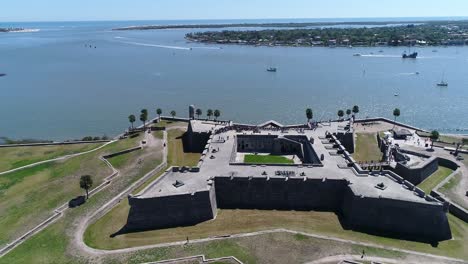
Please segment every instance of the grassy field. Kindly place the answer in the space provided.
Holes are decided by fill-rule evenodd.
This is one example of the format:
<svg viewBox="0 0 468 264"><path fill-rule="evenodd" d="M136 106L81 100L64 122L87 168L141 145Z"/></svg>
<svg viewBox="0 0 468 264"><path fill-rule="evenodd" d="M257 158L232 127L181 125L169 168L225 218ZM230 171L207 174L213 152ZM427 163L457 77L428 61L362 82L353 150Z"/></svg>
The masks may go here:
<svg viewBox="0 0 468 264"><path fill-rule="evenodd" d="M287 228L293 230L308 232L348 239L379 244L405 249L410 249L430 253L468 259L468 224L450 215L449 219L454 239L442 242L435 248L428 244L381 237L343 229L335 213L325 212L274 211L250 210L218 210L218 214L215 220L204 222L194 226L173 228L126 234L111 238L110 235L119 230L125 223L129 208L127 200L123 202L108 214L89 227L85 234L84 240L89 246L104 249L114 249L175 241L184 241L188 235L190 239L202 238L278 228Z"/></svg>
<svg viewBox="0 0 468 264"><path fill-rule="evenodd" d="M438 170L431 175L418 185L418 187L424 191L425 193L430 194L431 190L435 188L438 184L448 177L448 176L454 171L450 169L445 167L439 166Z"/></svg>
<svg viewBox="0 0 468 264"><path fill-rule="evenodd" d="M16 147L0 148L0 172L10 170L37 162L56 158L67 155L88 151L98 147L104 143L91 143L89 144L59 145L53 146L45 146L23 147Z"/></svg>
<svg viewBox="0 0 468 264"><path fill-rule="evenodd" d="M363 162L370 161L380 161L382 157L382 154L378 146L376 135L376 133L356 133L355 149L355 153L353 154L353 158L357 161Z"/></svg>
<svg viewBox="0 0 468 264"><path fill-rule="evenodd" d="M271 155L245 155L244 158L244 163L255 164L294 164L294 161L288 158L283 156Z"/></svg>
<svg viewBox="0 0 468 264"><path fill-rule="evenodd" d="M112 172L105 163L98 159L103 155L126 149L130 146L135 146L140 139L138 136L137 138L122 140L109 145L97 151L62 161L43 164L14 172L0 176L0 245L16 237L20 234L44 220L51 215L52 210L64 203L77 196L83 194L83 190L79 186L79 179L81 175L88 174L92 176L95 186L99 185L105 177L109 176Z"/></svg>
<svg viewBox="0 0 468 264"><path fill-rule="evenodd" d="M168 164L180 166L196 166L201 156L199 153L184 153L183 148L182 136L184 133L184 131L177 129L173 130L168 130L168 146L169 150L168 155Z"/></svg>

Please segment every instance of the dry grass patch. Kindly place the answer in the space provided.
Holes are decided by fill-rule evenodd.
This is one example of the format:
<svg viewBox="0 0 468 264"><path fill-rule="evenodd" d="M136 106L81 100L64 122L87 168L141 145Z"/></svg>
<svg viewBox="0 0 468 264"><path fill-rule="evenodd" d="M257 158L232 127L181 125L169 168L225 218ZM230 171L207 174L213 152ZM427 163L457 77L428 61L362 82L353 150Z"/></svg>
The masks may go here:
<svg viewBox="0 0 468 264"><path fill-rule="evenodd" d="M357 161L363 162L370 161L380 161L382 157L382 154L378 146L377 140L376 133L356 133L355 148L355 152L352 157Z"/></svg>

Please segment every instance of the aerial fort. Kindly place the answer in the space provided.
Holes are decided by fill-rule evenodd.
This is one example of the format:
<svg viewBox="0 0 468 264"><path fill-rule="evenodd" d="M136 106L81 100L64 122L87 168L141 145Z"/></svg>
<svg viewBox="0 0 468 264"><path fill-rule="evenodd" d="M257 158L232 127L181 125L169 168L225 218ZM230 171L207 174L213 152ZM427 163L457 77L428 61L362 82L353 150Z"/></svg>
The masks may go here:
<svg viewBox="0 0 468 264"><path fill-rule="evenodd" d="M388 154L386 163L367 165L357 163L350 154L354 151L353 118L346 121L311 123L304 125L285 125L272 121L257 125L238 124L228 121L195 120L192 112L184 139L186 151L203 153L197 167L172 167L160 177L137 194L128 196L130 209L125 230L134 231L193 225L216 218L217 208L241 209L323 211L336 212L344 228L388 236L436 242L452 238L447 216L449 205L425 193L415 185L431 174L437 166L438 158L407 152L385 143L385 139L380 139L383 152ZM409 162L399 162L399 158L404 157ZM415 161L413 167L410 159Z"/></svg>

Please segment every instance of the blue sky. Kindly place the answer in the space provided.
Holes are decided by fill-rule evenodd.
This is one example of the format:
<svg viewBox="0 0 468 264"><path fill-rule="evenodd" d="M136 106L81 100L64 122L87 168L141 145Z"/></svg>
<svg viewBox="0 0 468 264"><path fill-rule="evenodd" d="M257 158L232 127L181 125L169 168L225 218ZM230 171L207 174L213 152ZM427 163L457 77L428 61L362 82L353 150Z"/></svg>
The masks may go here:
<svg viewBox="0 0 468 264"><path fill-rule="evenodd" d="M0 21L57 21L90 20L163 20L186 19L237 19L272 18L341 18L364 17L399 17L468 16L468 0L352 0L251 0L3 0L0 6Z"/></svg>

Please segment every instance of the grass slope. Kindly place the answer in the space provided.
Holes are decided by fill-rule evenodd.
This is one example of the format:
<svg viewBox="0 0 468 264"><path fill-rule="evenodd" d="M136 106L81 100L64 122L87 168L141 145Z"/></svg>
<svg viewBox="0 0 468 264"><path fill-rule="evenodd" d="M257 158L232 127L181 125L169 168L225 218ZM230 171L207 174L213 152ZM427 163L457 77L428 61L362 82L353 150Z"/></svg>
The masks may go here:
<svg viewBox="0 0 468 264"><path fill-rule="evenodd" d="M454 171L450 169L445 167L439 166L438 170L431 175L418 185L418 187L428 194L441 182L449 176L449 175Z"/></svg>
<svg viewBox="0 0 468 264"><path fill-rule="evenodd" d="M244 158L244 163L255 164L292 164L295 162L294 161L290 159L283 156L269 155L245 155Z"/></svg>
<svg viewBox="0 0 468 264"><path fill-rule="evenodd" d="M382 154L378 146L376 137L376 133L356 133L355 149L355 153L353 154L354 160L364 162L373 160L374 161L380 161L382 157Z"/></svg>
<svg viewBox="0 0 468 264"><path fill-rule="evenodd" d="M88 151L98 147L104 143L91 143L89 144L80 144L66 145L46 146L22 147L16 147L0 148L0 157L2 157L0 160L0 172L6 171L31 164L37 162L56 158L67 155Z"/></svg>
<svg viewBox="0 0 468 264"><path fill-rule="evenodd" d="M52 210L73 198L83 194L83 190L79 188L79 177L86 174L92 175L95 186L99 185L105 177L109 176L112 172L105 163L98 159L100 156L122 150L137 144L140 138L134 138L116 142L105 147L95 152L86 154L63 161L43 164L14 172L0 176L0 245L2 245L28 230L41 222L51 215Z"/></svg>
<svg viewBox="0 0 468 264"><path fill-rule="evenodd" d="M197 165L201 155L198 153L185 153L183 150L183 145L182 138L184 131L178 129L168 130L168 146L169 150L168 155L168 164L180 166L195 166Z"/></svg>

